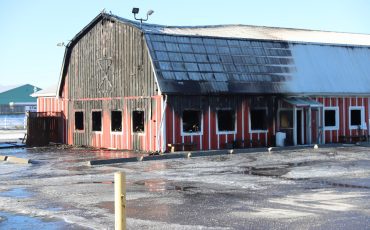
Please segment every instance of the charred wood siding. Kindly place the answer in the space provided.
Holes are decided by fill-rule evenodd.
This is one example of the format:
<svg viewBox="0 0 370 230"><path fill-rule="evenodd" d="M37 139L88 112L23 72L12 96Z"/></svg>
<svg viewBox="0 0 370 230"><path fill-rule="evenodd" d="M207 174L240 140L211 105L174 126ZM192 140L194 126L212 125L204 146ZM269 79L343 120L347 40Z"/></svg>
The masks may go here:
<svg viewBox="0 0 370 230"><path fill-rule="evenodd" d="M68 72L69 118L69 136L73 137L71 142L76 145L84 145L102 148L114 148L153 151L157 148L155 138L158 123L156 118L151 117L154 113L158 115L160 111L152 111L153 103L160 106L160 97L155 97L158 93L153 70L144 37L141 31L132 26L107 19L103 19L92 28L73 46L68 67ZM132 132L131 121L132 111L139 110L145 111L145 132L137 134ZM122 111L122 132L111 132L111 112L114 110ZM92 111L101 111L102 117L102 131L92 131ZM74 130L74 115L76 111L82 111L84 118L84 130Z"/></svg>
<svg viewBox="0 0 370 230"><path fill-rule="evenodd" d="M144 38L141 31L129 25L107 20L103 20L94 27L84 36L79 41L73 48L69 65L68 75L69 77L69 95L70 99L75 100L89 98L106 98L132 96L149 96L157 94L154 75Z"/></svg>
<svg viewBox="0 0 370 230"><path fill-rule="evenodd" d="M167 143L196 143L197 149L201 150L222 149L231 147L237 145L236 147L250 147L265 146L274 144L273 136L274 132L273 124L276 117L276 97L232 96L171 96L168 100L166 112L166 139ZM202 130L200 133L186 134L182 132L182 111L192 109L201 111L202 115ZM261 107L267 108L267 131L259 132L250 132L249 113L251 108L259 108ZM218 132L217 127L217 111L220 109L232 109L235 113L235 131L227 133Z"/></svg>

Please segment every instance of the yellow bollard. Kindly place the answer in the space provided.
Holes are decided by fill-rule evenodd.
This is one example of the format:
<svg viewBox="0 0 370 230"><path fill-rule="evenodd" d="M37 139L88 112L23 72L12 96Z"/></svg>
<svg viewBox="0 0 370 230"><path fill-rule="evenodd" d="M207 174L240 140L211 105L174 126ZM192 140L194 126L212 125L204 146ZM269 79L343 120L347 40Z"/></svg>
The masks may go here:
<svg viewBox="0 0 370 230"><path fill-rule="evenodd" d="M126 178L125 173L121 172L116 172L114 178L115 186L114 184L115 190L115 230L126 230Z"/></svg>

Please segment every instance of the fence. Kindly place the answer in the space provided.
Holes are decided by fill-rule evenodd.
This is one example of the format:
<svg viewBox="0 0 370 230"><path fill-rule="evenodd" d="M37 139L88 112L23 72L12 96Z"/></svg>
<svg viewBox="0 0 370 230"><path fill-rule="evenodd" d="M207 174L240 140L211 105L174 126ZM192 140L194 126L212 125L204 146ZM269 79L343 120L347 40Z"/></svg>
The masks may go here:
<svg viewBox="0 0 370 230"><path fill-rule="evenodd" d="M0 130L13 130L26 129L27 125L27 117L23 115L19 116L20 115L13 116L15 115L1 115L0 118Z"/></svg>
<svg viewBox="0 0 370 230"><path fill-rule="evenodd" d="M48 145L50 142L61 143L63 142L63 136L64 118L62 113L58 112L46 113L30 112L28 116L27 133L27 140L26 142L27 146L41 146Z"/></svg>

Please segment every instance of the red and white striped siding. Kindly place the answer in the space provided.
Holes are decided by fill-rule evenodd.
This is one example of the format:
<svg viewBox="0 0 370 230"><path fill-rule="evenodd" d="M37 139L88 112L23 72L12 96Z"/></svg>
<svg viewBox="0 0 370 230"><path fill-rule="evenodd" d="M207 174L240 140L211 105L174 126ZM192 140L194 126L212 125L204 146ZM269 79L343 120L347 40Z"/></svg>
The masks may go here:
<svg viewBox="0 0 370 230"><path fill-rule="evenodd" d="M271 139L275 133L276 119L273 126L268 127L268 132L250 132L249 123L249 108L248 104L245 100L236 110L236 132L231 134L218 134L216 128L216 114L210 107L208 110L202 111L202 132L198 134L182 134L181 129L181 115L177 114L169 105L166 110L166 143L196 143L198 150L222 149L226 147L226 143L231 143L236 140L244 140L244 147L254 147L258 143L263 146L271 145ZM357 129L350 129L349 124L349 106L363 106L365 113L365 122L368 123L370 117L369 114L369 107L370 99L367 97L316 97L317 101L323 104L324 107L338 107L339 115L339 130L324 130L324 137L325 143L335 143L339 142L339 136L344 135L357 135ZM307 127L306 118L306 113L303 112L304 118L303 116L304 127ZM307 142L307 133L303 132L305 144ZM324 114L320 114L322 120ZM312 134L314 134L316 130L312 130ZM316 141L314 137L312 137L312 141Z"/></svg>
<svg viewBox="0 0 370 230"><path fill-rule="evenodd" d="M139 149L143 151L156 151L160 148L157 143L157 133L160 128L161 112L161 103L162 97L157 96L151 98L156 101L156 107L152 113L152 118L145 122L144 132L139 134L133 134L131 122L132 122L131 114L129 113L127 109L122 109L123 118L122 121L122 132L115 132L111 131L110 111L102 111L102 131L98 132L92 132L91 142L92 147L100 148L119 149L124 149L133 150L134 148L133 144L134 138L138 138L140 143ZM130 99L124 98L124 108L127 108L127 101L135 99ZM74 124L70 124L72 130ZM147 113L150 111L144 111Z"/></svg>
<svg viewBox="0 0 370 230"><path fill-rule="evenodd" d="M273 131L273 127L269 127L267 132L260 132L250 133L249 128L249 108L248 103L244 100L236 110L236 131L232 133L217 133L217 123L216 112L209 107L207 110L202 111L202 132L190 134L183 134L181 128L181 115L176 113L173 107L167 106L166 111L166 143L195 143L198 150L225 149L227 143L232 143L237 140L244 141L244 147L250 147L255 146L258 142L262 145L267 145L271 144L271 136Z"/></svg>
<svg viewBox="0 0 370 230"><path fill-rule="evenodd" d="M268 127L268 132L263 132L251 133L249 129L249 107L247 101L242 102L236 110L236 133L224 134L217 133L216 127L216 114L213 109L209 108L202 112L202 133L189 135L181 133L181 115L176 113L173 108L167 105L165 113L165 120L162 126L165 126L165 134L161 133L161 125L163 100L161 96L157 96L152 98L156 101L156 108L153 108L152 117L145 123L145 132L139 135L132 133L131 124L131 114L127 112L127 109L122 109L123 117L123 132L112 132L110 129L110 111L103 111L102 132L93 132L91 142L93 147L101 148L124 149L133 149L133 139L135 134L140 140L141 146L141 150L148 151L155 151L159 149L166 149L166 143L187 143L191 142L196 143L199 150L224 149L227 143L231 143L236 140L244 140L243 147L253 147L257 143L267 146L271 144L271 138L275 131L275 126ZM316 97L316 100L324 105L324 107L338 107L339 115L339 130L324 130L324 137L325 143L332 143L339 142L339 136L344 135L357 135L357 129L350 129L349 124L349 106L363 106L365 113L365 122L369 122L369 107L370 99L367 97ZM68 100L62 98L46 97L39 97L37 101L38 103L38 112L62 112L68 121ZM66 144L73 144L73 136L74 124L71 120L68 128L65 124L64 131L65 135L64 139ZM128 99L124 99L125 103L124 108L126 107ZM161 141L163 136L165 136L165 142ZM306 133L304 139L307 140ZM157 142L159 137L159 146Z"/></svg>
<svg viewBox="0 0 370 230"><path fill-rule="evenodd" d="M365 121L369 127L368 120L369 122L369 107L370 99L367 97L317 97L316 100L321 103L322 103L324 107L338 107L339 115L339 130L324 130L324 137L325 143L334 143L339 142L339 136L346 136L357 135L357 129L350 129L349 122L349 110L350 106L363 106L365 115Z"/></svg>

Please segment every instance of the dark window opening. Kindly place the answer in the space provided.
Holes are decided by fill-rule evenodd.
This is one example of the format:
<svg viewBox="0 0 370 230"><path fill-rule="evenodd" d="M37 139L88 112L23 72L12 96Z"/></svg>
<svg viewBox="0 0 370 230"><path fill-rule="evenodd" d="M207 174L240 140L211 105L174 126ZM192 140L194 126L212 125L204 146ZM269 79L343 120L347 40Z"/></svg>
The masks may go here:
<svg viewBox="0 0 370 230"><path fill-rule="evenodd" d="M362 121L361 120L361 110L359 109L352 109L351 112L351 126L360 126Z"/></svg>
<svg viewBox="0 0 370 230"><path fill-rule="evenodd" d="M111 131L116 131L114 132L122 131L122 112L120 111L112 111L111 114Z"/></svg>
<svg viewBox="0 0 370 230"><path fill-rule="evenodd" d="M327 127L331 127L336 126L336 111L334 110L325 110L325 126Z"/></svg>
<svg viewBox="0 0 370 230"><path fill-rule="evenodd" d="M293 111L281 111L280 114L280 128L285 129L293 128Z"/></svg>
<svg viewBox="0 0 370 230"><path fill-rule="evenodd" d="M133 132L136 133L144 132L144 111L134 111L133 110L132 115Z"/></svg>
<svg viewBox="0 0 370 230"><path fill-rule="evenodd" d="M252 130L265 130L267 129L266 120L267 122L267 117L266 110L264 109L254 109L250 111L251 129Z"/></svg>
<svg viewBox="0 0 370 230"><path fill-rule="evenodd" d="M200 132L202 127L201 126L201 113L200 111L190 110L185 110L182 115L183 131L184 132L190 132L188 133L195 132Z"/></svg>
<svg viewBox="0 0 370 230"><path fill-rule="evenodd" d="M102 126L101 115L101 111L95 111L93 112L92 113L92 131L101 131Z"/></svg>
<svg viewBox="0 0 370 230"><path fill-rule="evenodd" d="M84 130L84 125L83 112L75 112L75 130Z"/></svg>
<svg viewBox="0 0 370 230"><path fill-rule="evenodd" d="M232 110L218 110L217 113L218 131L235 131L235 112Z"/></svg>

